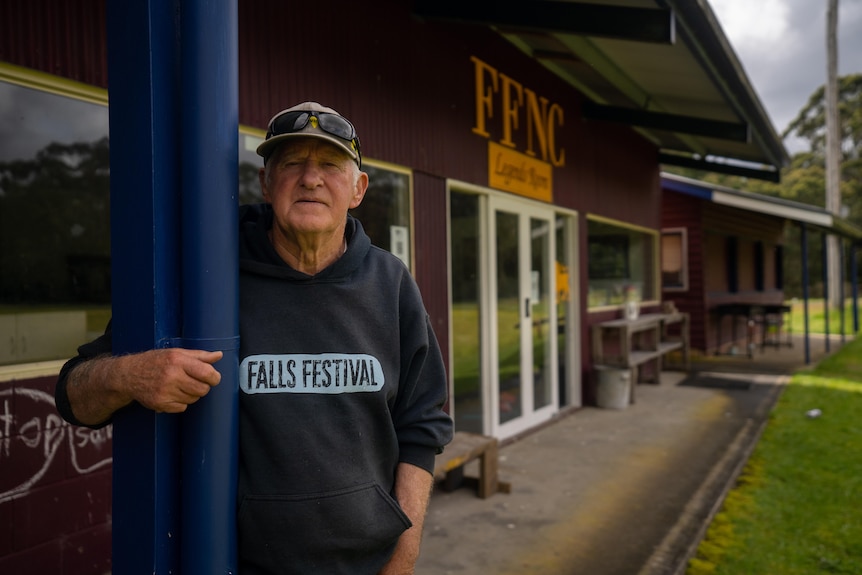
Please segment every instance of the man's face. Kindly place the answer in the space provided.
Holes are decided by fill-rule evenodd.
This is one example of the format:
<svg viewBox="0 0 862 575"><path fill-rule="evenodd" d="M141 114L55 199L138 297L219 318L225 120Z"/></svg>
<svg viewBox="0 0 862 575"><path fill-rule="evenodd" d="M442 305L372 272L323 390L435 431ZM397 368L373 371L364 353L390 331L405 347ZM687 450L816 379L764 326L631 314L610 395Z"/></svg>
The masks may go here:
<svg viewBox="0 0 862 575"><path fill-rule="evenodd" d="M348 209L355 208L361 203L368 184L368 177L345 152L333 145L316 138L296 138L281 145L267 162L266 168L261 169L259 176L264 199L273 205L275 225L289 235L331 234L343 229Z"/></svg>

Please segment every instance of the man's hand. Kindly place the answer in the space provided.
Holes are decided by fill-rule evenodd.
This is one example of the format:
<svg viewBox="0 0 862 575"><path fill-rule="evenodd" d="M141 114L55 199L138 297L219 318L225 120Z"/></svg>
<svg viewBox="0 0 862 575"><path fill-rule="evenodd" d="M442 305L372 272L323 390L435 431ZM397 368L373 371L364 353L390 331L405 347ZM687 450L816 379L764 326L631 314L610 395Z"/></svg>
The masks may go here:
<svg viewBox="0 0 862 575"><path fill-rule="evenodd" d="M117 357L117 364L114 368L117 385L139 403L157 412L176 413L185 411L188 406L207 394L211 388L219 383L221 374L211 365L222 358L222 352L210 352L175 348L155 350L138 354Z"/></svg>
<svg viewBox="0 0 862 575"><path fill-rule="evenodd" d="M134 401L157 412L179 413L208 393L211 388L219 383L221 375L212 365L223 357L221 351L213 352L173 348L147 351L142 353L113 357L100 357L79 365L70 373L67 391L74 415L81 423L92 425L104 422L118 410Z"/></svg>
<svg viewBox="0 0 862 575"><path fill-rule="evenodd" d="M411 528L407 529L400 537L392 557L378 575L412 575L415 571L415 565L419 555L424 520L433 484L433 476L425 470L407 463L402 462L398 464L396 471L395 490L395 496L402 508L413 524Z"/></svg>

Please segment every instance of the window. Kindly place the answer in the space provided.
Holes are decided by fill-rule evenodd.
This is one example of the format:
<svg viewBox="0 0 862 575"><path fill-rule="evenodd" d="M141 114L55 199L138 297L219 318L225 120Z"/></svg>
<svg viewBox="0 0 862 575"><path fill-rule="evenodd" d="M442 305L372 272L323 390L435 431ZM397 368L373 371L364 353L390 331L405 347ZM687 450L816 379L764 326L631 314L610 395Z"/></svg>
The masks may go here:
<svg viewBox="0 0 862 575"><path fill-rule="evenodd" d="M778 290L783 290L784 286L784 247L781 245L776 245L773 254L774 259L775 277L775 288Z"/></svg>
<svg viewBox="0 0 862 575"><path fill-rule="evenodd" d="M110 312L110 213L107 94L103 90L91 89L58 79L55 93L33 88L26 78L7 76L0 85L0 141L0 342L0 365L64 359L75 354L78 346L104 329Z"/></svg>
<svg viewBox="0 0 862 575"><path fill-rule="evenodd" d="M662 289L668 291L686 291L688 287L687 235L685 228L670 228L662 231L661 246L661 269Z"/></svg>
<svg viewBox="0 0 862 575"><path fill-rule="evenodd" d="M363 160L363 170L369 174L369 186L361 205L350 212L362 223L373 244L394 254L411 268L411 180L409 172L379 167Z"/></svg>
<svg viewBox="0 0 862 575"><path fill-rule="evenodd" d="M620 306L629 300L646 301L657 299L656 270L657 233L651 230L592 216L587 218L588 240L588 305L591 309L606 306Z"/></svg>
<svg viewBox="0 0 862 575"><path fill-rule="evenodd" d="M727 289L728 292L735 293L739 291L739 255L738 246L739 242L737 237L733 236L728 236L725 240L725 254Z"/></svg>
<svg viewBox="0 0 862 575"><path fill-rule="evenodd" d="M765 287L765 251L764 244L761 240L754 242L754 271L755 291L764 291Z"/></svg>
<svg viewBox="0 0 862 575"><path fill-rule="evenodd" d="M264 202L258 176L260 167L262 167L262 158L256 154L257 147L263 141L264 131L257 132L241 126L239 136L240 140L238 148L239 162L238 170L239 204L252 204Z"/></svg>

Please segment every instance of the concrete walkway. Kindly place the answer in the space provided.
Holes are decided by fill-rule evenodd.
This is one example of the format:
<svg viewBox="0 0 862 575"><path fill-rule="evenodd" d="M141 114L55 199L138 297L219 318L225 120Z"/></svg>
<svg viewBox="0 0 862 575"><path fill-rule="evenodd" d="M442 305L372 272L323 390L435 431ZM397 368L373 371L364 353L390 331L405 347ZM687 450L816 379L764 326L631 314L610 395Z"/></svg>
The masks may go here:
<svg viewBox="0 0 862 575"><path fill-rule="evenodd" d="M500 449L500 477L512 484L512 492L481 500L467 487L450 492L434 491L429 509L417 575L506 575L510 574L645 575L679 575L716 509L755 445L770 410L793 369L805 367L801 337L792 348L768 348L751 359L744 357L711 357L694 364L691 373L663 372L660 384L640 384L636 392L637 402L622 411L585 407ZM816 361L825 355L822 339L811 341L812 361ZM840 342L833 340L831 352L840 348ZM467 476L476 474L475 468L467 467Z"/></svg>

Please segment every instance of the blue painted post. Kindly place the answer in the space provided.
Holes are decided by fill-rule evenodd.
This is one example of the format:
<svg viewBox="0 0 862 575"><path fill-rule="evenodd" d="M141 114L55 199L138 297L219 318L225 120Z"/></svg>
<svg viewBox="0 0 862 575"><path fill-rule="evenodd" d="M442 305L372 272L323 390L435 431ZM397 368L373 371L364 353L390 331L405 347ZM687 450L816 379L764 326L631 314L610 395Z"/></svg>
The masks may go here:
<svg viewBox="0 0 862 575"><path fill-rule="evenodd" d="M237 572L236 533L236 504L238 449L238 137L238 29L237 0L183 0L181 6L182 95L183 283L183 347L224 351L224 358L216 364L223 380L201 401L190 407L183 418L181 574L186 575L225 575Z"/></svg>
<svg viewBox="0 0 862 575"><path fill-rule="evenodd" d="M179 254L175 248L179 243L179 159L181 155L177 127L179 123L179 45L167 40L175 37L174 19L176 6L174 0L110 0L106 5L110 104L113 344L116 354L151 350L165 338L177 333L179 324ZM179 564L179 429L179 418L169 415L158 415L135 405L115 415L113 427L113 572L127 574L177 573Z"/></svg>
<svg viewBox="0 0 862 575"><path fill-rule="evenodd" d="M851 241L850 246L850 262L851 270L850 274L851 284L851 290L853 317L853 333L858 335L859 329L858 289L857 247L856 241Z"/></svg>
<svg viewBox="0 0 862 575"><path fill-rule="evenodd" d="M806 223L801 223L801 231L800 236L802 268L803 311L804 333L804 345L805 365L809 364L811 360L810 352L809 313L809 273L808 250L808 232Z"/></svg>
<svg viewBox="0 0 862 575"><path fill-rule="evenodd" d="M846 327L845 316L845 258L845 243L843 238L838 237L839 259L839 301L838 303L840 312L839 319L839 326L842 346L846 343L845 333Z"/></svg>
<svg viewBox="0 0 862 575"><path fill-rule="evenodd" d="M823 299L824 322L825 340L825 349L828 354L830 351L830 315L829 285L828 246L828 235L824 230L821 234L822 257L821 255L822 267Z"/></svg>
<svg viewBox="0 0 862 575"><path fill-rule="evenodd" d="M115 573L205 575L236 573L236 512L238 336L237 167L238 150L237 0L110 0L107 9L111 149L113 328L115 353L135 352L171 345L223 351L225 356L217 365L223 382L183 415L159 415L135 406L117 413L114 421L113 568Z"/></svg>

